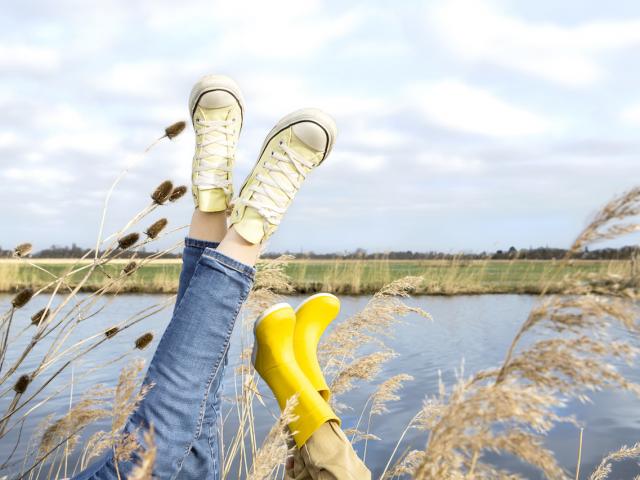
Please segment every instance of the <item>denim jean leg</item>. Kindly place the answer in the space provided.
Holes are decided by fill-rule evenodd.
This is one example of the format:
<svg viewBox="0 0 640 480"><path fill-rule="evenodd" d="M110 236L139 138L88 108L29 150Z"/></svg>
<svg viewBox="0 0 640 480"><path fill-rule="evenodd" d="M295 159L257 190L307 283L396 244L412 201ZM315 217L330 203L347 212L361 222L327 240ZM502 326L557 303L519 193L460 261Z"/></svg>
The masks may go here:
<svg viewBox="0 0 640 480"><path fill-rule="evenodd" d="M185 460L177 478L181 480L200 479L205 480L218 480L221 460L220 450L222 446L219 437L219 426L222 420L221 409L220 385L224 374L224 369L212 384L208 397L201 434L195 441L188 455ZM183 264L180 276L176 305L177 307L193 275L198 261L206 248L216 248L218 243L186 237L183 254Z"/></svg>
<svg viewBox="0 0 640 480"><path fill-rule="evenodd" d="M129 419L125 428L125 432L134 433L152 424L155 428L155 441L157 453L154 469L154 477L172 480L176 479L195 443L203 431L209 396L217 394L214 389L219 383L233 327L241 306L249 293L253 281L254 269L222 254L211 248L206 248L197 264L192 277L156 350L145 379L145 383L154 385ZM114 479L118 478L112 454L106 454L102 461L76 477L78 479ZM118 463L120 477L126 477L132 467L132 461ZM217 472L209 472L213 478Z"/></svg>

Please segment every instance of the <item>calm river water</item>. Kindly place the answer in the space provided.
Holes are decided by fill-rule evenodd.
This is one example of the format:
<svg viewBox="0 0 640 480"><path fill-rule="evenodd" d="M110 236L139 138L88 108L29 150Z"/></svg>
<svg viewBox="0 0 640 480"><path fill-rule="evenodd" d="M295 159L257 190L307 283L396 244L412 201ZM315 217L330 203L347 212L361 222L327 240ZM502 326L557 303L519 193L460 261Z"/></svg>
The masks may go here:
<svg viewBox="0 0 640 480"><path fill-rule="evenodd" d="M455 380L454 370L464 361L466 374L497 365L501 360L515 332L535 301L534 297L519 295L486 295L484 296L418 297L408 301L420 306L432 314L432 322L416 316L407 317L398 327L389 343L400 355L385 366L380 379L400 373L409 373L416 379L406 384L401 393L401 400L389 404L390 413L373 419L371 431L382 440L368 443L366 461L376 477L381 473L400 434L409 420L420 408L424 398L437 392L438 371L448 385ZM560 413L575 415L585 427L581 478L586 478L603 456L625 444L632 444L640 440L640 402L624 392L607 391L594 394L592 404L571 403ZM170 307L113 338L79 364L59 377L48 387L50 392L68 380L73 372L76 378L75 395L98 383L114 385L122 362L83 378L82 372L117 356L130 348L134 338L151 329L159 336L169 320ZM121 295L110 301L104 311L89 319L72 334L78 339L105 329L135 312L169 298L159 295ZM575 471L579 431L574 426L562 425L553 430L547 440L548 447L554 451L566 469ZM65 395L34 411L22 432L18 452L23 451L37 421L53 413L58 414L68 408L69 391ZM354 409L342 412L343 427L353 427L364 403L375 387L368 384L358 386L341 400ZM44 299L36 298L16 316L12 337L28 324L30 316L44 305ZM342 297L341 319L363 307L370 297ZM494 457L493 461L498 465L513 467L528 479L543 478L536 472L522 468L512 458ZM424 447L426 438L424 432L410 431L400 449ZM16 430L0 441L0 464L10 454L18 437ZM11 343L4 369L9 365L28 340L32 332L27 333ZM616 467L613 478L630 479L640 471L632 462ZM263 433L273 422L266 409L256 404L256 421ZM37 350L24 363L21 372L28 372L36 366L35 361L39 356ZM240 347L236 337L230 352L231 368L238 357ZM234 397L234 387L229 375L222 394L227 397ZM631 380L640 381L638 370L622 367ZM149 360L157 342L157 336L153 346L139 354ZM0 304L3 310L12 297L0 294ZM233 435L233 424L225 425L225 438ZM287 300L295 307L303 297L291 297ZM6 409L10 396L0 399L2 411Z"/></svg>

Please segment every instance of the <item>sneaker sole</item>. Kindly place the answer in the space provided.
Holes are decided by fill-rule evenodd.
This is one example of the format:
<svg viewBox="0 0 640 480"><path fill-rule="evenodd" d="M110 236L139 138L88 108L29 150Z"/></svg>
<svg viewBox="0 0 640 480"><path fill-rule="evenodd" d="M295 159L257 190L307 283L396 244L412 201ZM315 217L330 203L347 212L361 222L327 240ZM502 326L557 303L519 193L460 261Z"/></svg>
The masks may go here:
<svg viewBox="0 0 640 480"><path fill-rule="evenodd" d="M203 95L210 92L217 91L224 91L232 95L236 100L240 106L241 112L241 125L244 117L244 100L239 87L231 78L221 75L208 75L201 78L194 86L191 91L189 99L189 108L192 120L197 105Z"/></svg>
<svg viewBox="0 0 640 480"><path fill-rule="evenodd" d="M264 140L258 159L262 157L267 145L272 138L284 130L302 122L312 122L321 127L327 136L327 147L323 157L318 165L320 165L330 153L334 145L337 134L337 127L333 118L321 110L314 108L305 108L293 112L280 119L276 125L271 130Z"/></svg>
<svg viewBox="0 0 640 480"><path fill-rule="evenodd" d="M253 328L254 337L254 341L251 358L251 362L255 367L255 360L257 356L257 342L255 338L256 336L256 331L259 325L264 318L273 312L285 308L292 308L289 304L285 302L280 302L266 309L258 318L255 322Z"/></svg>

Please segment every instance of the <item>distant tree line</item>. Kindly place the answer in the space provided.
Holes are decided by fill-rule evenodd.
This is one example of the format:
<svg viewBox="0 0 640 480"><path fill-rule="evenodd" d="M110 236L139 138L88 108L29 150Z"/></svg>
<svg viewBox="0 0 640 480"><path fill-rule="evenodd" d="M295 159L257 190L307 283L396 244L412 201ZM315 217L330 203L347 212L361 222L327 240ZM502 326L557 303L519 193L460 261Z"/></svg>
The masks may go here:
<svg viewBox="0 0 640 480"><path fill-rule="evenodd" d="M299 259L360 259L367 260L380 259L403 260L462 259L468 260L487 259L507 260L514 259L544 260L561 259L568 253L566 249L543 247L523 249L517 249L513 246L506 250L498 250L494 252L466 253L418 252L410 251L394 251L378 253L369 253L365 249L359 248L351 252L335 253L295 252L269 252L261 255L265 258L276 258L282 255L291 255ZM625 260L640 255L640 247L634 246L625 246L618 248L605 248L593 250L586 249L573 257L579 259ZM79 247L75 243L70 246L53 246L33 253L32 258L79 258L86 254L91 249ZM14 250L5 250L0 247L0 257L11 257ZM138 252L138 257L143 258L154 254L157 252L148 252L142 249ZM181 253L167 253L160 258L179 258Z"/></svg>

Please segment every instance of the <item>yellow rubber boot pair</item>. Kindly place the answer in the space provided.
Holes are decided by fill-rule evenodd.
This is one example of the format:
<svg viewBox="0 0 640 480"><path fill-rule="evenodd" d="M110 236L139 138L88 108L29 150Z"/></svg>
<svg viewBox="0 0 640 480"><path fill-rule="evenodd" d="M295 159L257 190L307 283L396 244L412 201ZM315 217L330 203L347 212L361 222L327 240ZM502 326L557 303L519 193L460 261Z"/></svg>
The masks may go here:
<svg viewBox="0 0 640 480"><path fill-rule="evenodd" d="M301 448L315 431L327 421L341 422L327 402L331 396L317 359L317 348L319 340L326 328L339 312L339 300L331 294L317 294L307 299L294 311L292 307L285 303L279 303L269 308L259 317L254 326L255 339L252 362L256 370L269 386L273 392L281 409L284 409L288 399L298 393L298 402L293 414L299 418L289 425L296 443Z"/></svg>

